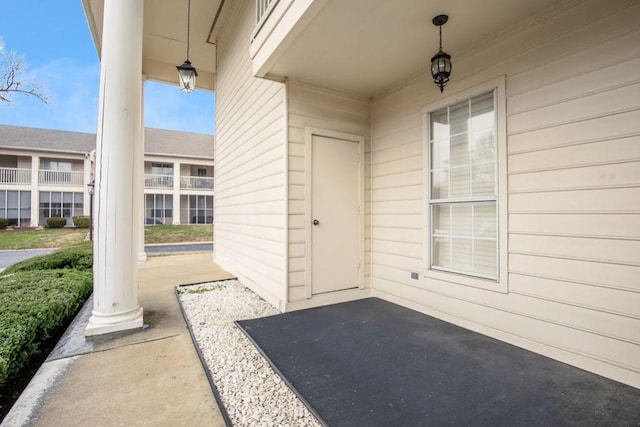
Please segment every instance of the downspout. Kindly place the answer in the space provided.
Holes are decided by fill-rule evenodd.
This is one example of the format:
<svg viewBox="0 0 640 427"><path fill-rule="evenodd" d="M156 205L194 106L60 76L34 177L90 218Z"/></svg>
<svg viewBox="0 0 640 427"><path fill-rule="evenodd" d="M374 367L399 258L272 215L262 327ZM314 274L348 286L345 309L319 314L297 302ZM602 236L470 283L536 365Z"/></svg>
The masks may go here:
<svg viewBox="0 0 640 427"><path fill-rule="evenodd" d="M284 218L284 268L285 278L284 282L285 286L284 299L281 303L280 311L284 312L289 301L289 233L288 235L289 227L289 141L289 118L288 114L289 110L289 80L286 76L283 81L285 94L284 101L284 134L285 138L284 151L284 203L285 207Z"/></svg>
<svg viewBox="0 0 640 427"><path fill-rule="evenodd" d="M369 268L370 273L368 279L369 296L371 296L373 289L372 283L373 273L373 232L372 234L373 226L373 150L373 124L372 115L374 100L373 96L369 101L369 165L368 169L369 175L369 212L370 220L368 229L365 227L365 287L366 285L366 234L368 230L370 255ZM366 166L366 149L365 151L365 168ZM366 210L366 199L365 201L365 212Z"/></svg>

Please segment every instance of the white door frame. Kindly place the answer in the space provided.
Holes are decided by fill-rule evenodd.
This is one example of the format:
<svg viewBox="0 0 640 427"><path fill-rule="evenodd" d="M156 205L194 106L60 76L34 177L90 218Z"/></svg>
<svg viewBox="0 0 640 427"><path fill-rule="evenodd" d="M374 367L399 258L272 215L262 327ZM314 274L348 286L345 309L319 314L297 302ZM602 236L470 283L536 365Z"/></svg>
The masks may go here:
<svg viewBox="0 0 640 427"><path fill-rule="evenodd" d="M359 181L358 185L359 207L358 257L359 267L359 288L364 290L365 280L365 161L365 136L334 131L326 129L310 127L305 127L305 249L305 295L307 299L312 298L312 262L313 258L312 239L312 198L313 154L312 145L313 137L318 136L356 142L358 145L358 173Z"/></svg>

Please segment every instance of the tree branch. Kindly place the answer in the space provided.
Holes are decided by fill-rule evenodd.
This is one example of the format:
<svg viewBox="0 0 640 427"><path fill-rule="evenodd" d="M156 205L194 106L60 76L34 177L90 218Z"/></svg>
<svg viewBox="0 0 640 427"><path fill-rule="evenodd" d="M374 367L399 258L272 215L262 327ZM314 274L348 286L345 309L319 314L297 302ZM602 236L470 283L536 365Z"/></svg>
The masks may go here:
<svg viewBox="0 0 640 427"><path fill-rule="evenodd" d="M0 49L0 103L4 103L8 105L13 105L13 95L17 94L35 97L47 105L50 99L44 88L44 84L24 81L23 76L25 69L22 55L18 56L13 52L6 53Z"/></svg>

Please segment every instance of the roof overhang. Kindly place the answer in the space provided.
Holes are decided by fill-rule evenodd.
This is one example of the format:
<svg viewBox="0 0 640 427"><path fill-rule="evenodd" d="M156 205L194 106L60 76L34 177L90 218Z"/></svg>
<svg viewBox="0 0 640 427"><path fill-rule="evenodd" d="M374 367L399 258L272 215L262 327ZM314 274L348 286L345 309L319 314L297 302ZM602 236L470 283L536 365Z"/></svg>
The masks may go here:
<svg viewBox="0 0 640 427"><path fill-rule="evenodd" d="M142 72L148 79L176 85L178 81L176 66L182 64L186 58L187 40L187 0L151 0L144 2L144 18ZM215 45L208 40L214 20L222 0L191 0L190 59L198 73L197 88L214 91L215 87L216 52ZM94 43L99 56L101 51L103 28L103 18L104 0L81 0Z"/></svg>
<svg viewBox="0 0 640 427"><path fill-rule="evenodd" d="M442 27L443 49L453 57L453 71L456 72L456 61L492 44L498 44L511 34L547 18L561 9L575 4L577 0L532 0L524 1L502 0L453 0L446 2L431 0L404 0L400 2L385 0L280 0L267 22L254 39L252 49L253 69L256 76L279 79L283 77L368 98L383 93L407 80L430 72L430 59L438 50L438 28L431 22L436 15L447 14L450 20ZM284 10L278 14L278 7Z"/></svg>

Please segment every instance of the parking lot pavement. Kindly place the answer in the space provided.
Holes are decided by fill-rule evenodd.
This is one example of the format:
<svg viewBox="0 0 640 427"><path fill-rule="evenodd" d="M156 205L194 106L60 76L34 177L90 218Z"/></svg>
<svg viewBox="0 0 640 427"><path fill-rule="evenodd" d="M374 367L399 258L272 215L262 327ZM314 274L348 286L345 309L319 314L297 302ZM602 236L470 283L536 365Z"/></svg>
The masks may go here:
<svg viewBox="0 0 640 427"><path fill-rule="evenodd" d="M55 248L48 248L46 249L39 249L17 250L4 250L0 251L0 269L3 269L23 260L31 258L40 255L48 254L55 250Z"/></svg>

